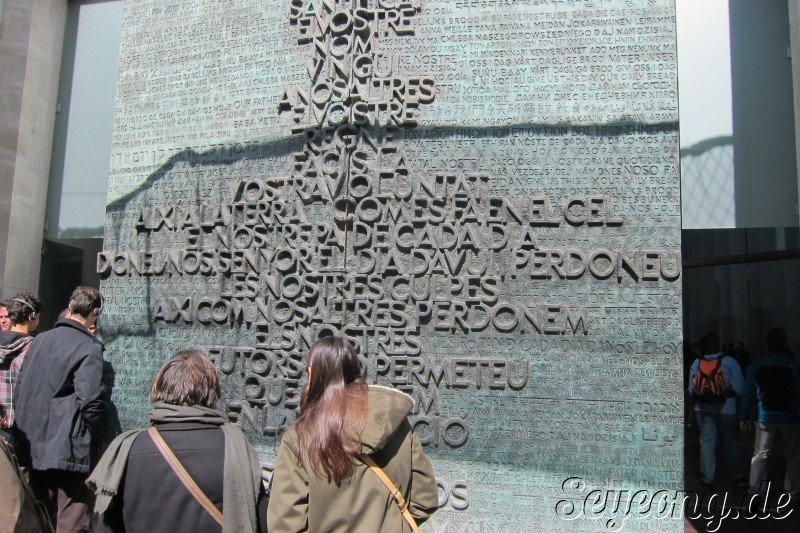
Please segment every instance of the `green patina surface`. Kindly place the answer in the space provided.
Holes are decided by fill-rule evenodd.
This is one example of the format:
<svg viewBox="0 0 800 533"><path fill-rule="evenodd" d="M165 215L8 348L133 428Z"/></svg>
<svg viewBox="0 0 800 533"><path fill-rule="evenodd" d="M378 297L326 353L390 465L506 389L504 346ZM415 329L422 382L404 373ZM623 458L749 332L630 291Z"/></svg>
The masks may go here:
<svg viewBox="0 0 800 533"><path fill-rule="evenodd" d="M337 331L354 339L372 382L397 387L417 399L411 420L431 454L440 482L441 508L428 527L431 531L513 531L634 529L682 531L683 523L655 510L647 498L662 489L670 497L683 486L681 291L675 14L672 0L400 1L145 0L126 3L104 250L97 259L106 303L102 333L114 371L114 398L122 428L143 424L147 416L146 384L166 357L186 345L202 346L221 369L225 410L241 424L268 464L275 455L278 435L296 416L306 349L317 336ZM631 512L584 503L592 490L640 492Z"/></svg>

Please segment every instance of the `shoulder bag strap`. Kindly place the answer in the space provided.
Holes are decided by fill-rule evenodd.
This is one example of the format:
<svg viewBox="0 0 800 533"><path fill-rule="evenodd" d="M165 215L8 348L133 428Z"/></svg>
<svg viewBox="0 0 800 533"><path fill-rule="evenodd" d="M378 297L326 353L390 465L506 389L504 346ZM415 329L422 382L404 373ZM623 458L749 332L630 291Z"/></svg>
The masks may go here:
<svg viewBox="0 0 800 533"><path fill-rule="evenodd" d="M158 449L169 465L185 487L190 493L219 525L223 526L223 513L217 508L214 505L191 477L166 443L155 427L151 427L148 431L148 433Z"/></svg>
<svg viewBox="0 0 800 533"><path fill-rule="evenodd" d="M357 457L370 468L371 471L380 479L390 492L398 506L403 517L408 523L414 533L418 533L419 530L414 518L408 509L407 503L404 497L400 491L383 471L375 462L371 457L365 454L358 454Z"/></svg>

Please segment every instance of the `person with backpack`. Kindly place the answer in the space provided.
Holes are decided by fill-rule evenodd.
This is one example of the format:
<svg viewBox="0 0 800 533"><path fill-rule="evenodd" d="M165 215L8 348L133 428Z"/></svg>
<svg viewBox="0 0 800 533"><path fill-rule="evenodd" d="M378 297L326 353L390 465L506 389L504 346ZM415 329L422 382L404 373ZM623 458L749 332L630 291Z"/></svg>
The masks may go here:
<svg viewBox="0 0 800 533"><path fill-rule="evenodd" d="M783 488L789 493L795 503L800 499L800 412L800 365L786 350L787 335L782 328L771 328L766 335L767 354L753 362L747 373L741 397L740 428L747 431L750 427L749 417L754 401L757 407L755 440L749 482L751 489L758 490L762 481L768 478L768 460L780 447L778 443L782 440L786 466Z"/></svg>
<svg viewBox="0 0 800 533"><path fill-rule="evenodd" d="M737 421L737 396L742 389L744 380L739 366L735 359L721 353L719 337L714 333L708 333L701 342L702 356L692 363L689 375L689 393L695 404L694 409L700 432L700 489L704 491L712 490L715 478L716 468L715 448L719 434L726 463L728 478L735 485L742 485L746 483L746 477L741 465L736 439Z"/></svg>

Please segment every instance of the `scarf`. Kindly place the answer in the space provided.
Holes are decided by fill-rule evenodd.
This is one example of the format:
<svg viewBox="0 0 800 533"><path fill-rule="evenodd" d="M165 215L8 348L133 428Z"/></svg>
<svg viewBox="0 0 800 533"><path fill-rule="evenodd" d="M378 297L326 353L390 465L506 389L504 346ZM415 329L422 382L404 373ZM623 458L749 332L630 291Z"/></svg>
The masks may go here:
<svg viewBox="0 0 800 533"><path fill-rule="evenodd" d="M225 415L219 410L198 406L177 406L159 402L154 404L149 419L154 423L187 422L206 424L221 427L225 440L223 494L223 532L255 532L257 528L256 502L258 497L261 480L261 466L256 453L238 426L229 423ZM140 428L128 431L115 438L102 457L86 483L96 495L95 512L102 513L106 511L119 490L124 474L129 454L134 441L139 434L148 430Z"/></svg>

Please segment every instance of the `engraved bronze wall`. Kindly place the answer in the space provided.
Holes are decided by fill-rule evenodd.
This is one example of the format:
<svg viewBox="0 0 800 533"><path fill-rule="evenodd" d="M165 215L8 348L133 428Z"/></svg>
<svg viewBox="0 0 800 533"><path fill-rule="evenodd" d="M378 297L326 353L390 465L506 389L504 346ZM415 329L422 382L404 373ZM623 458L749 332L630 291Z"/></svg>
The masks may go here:
<svg viewBox="0 0 800 533"><path fill-rule="evenodd" d="M430 531L597 530L621 524L583 505L591 490L674 491L683 485L681 284L675 14L672 0L143 0L126 3L104 250L97 259L107 300L102 328L115 374L114 400L124 429L147 420L146 385L164 358L185 345L203 346L221 369L225 410L240 423L269 464L280 431L293 421L302 387L305 352L317 336L337 332L353 338L367 366L370 382L397 387L417 399L411 420L432 457L440 483L441 506ZM639 502L639 515L625 523L642 529L682 528L682 521L656 516Z"/></svg>

